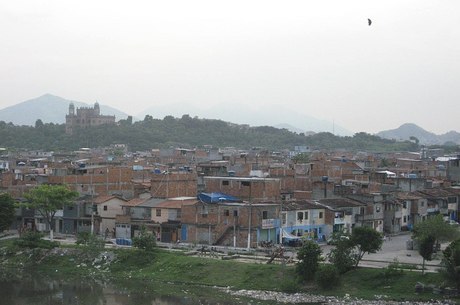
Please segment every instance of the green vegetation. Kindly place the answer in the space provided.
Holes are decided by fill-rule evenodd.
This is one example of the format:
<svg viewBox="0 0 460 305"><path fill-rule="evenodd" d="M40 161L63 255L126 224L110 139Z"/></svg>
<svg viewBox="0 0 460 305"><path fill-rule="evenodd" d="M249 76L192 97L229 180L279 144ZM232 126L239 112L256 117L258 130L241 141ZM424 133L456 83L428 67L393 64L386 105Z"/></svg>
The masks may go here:
<svg viewBox="0 0 460 305"><path fill-rule="evenodd" d="M78 196L78 193L69 189L65 186L61 185L48 185L42 184L35 187L23 195L27 200L26 207L29 208L34 209L42 216L49 226L50 230L50 238L53 239L54 221L54 217L58 209L62 209L64 206L72 204L74 199Z"/></svg>
<svg viewBox="0 0 460 305"><path fill-rule="evenodd" d="M433 252L434 252L435 241L435 237L431 235L426 235L428 236L424 236L420 239L419 250L419 254L422 256L423 260L422 269L422 273L424 273L425 267L425 262L426 260L431 261Z"/></svg>
<svg viewBox="0 0 460 305"><path fill-rule="evenodd" d="M128 121L124 121L117 125L105 125L76 131L73 135L65 135L65 126L56 124L39 122L34 127L28 126L18 126L0 121L0 136L3 146L18 149L73 150L83 147L94 147L109 146L115 143L127 143L132 151L156 148L165 148L173 146L198 147L209 144L219 147L231 146L248 149L255 146L270 149L291 149L297 145L303 145L318 149L340 149L378 151L411 151L418 150L419 146L411 141L399 142L360 132L351 137L341 137L325 132L308 136L268 126L252 127L230 123L219 120L192 118L185 114L181 119L168 116L161 120L146 116L144 120L132 123Z"/></svg>
<svg viewBox="0 0 460 305"><path fill-rule="evenodd" d="M353 250L353 246L350 244L349 240L343 239L338 240L336 246L329 252L328 257L329 262L334 265L339 273L343 274L347 272L355 267L357 258Z"/></svg>
<svg viewBox="0 0 460 305"><path fill-rule="evenodd" d="M319 245L315 242L307 239L297 253L297 257L299 261L296 266L296 270L300 277L304 280L308 281L314 279L316 271L318 270L319 264L322 260L321 253L322 255L322 251Z"/></svg>
<svg viewBox="0 0 460 305"><path fill-rule="evenodd" d="M349 294L352 296L365 299L374 299L378 296L386 296L385 299L402 301L419 300L444 299L445 297L426 292L427 293L416 293L414 288L418 281L426 285L431 285L438 286L442 281L442 276L438 273L429 273L422 276L420 272L406 271L402 272L398 276L384 275L387 271L384 269L356 268L341 276L340 285L331 290L324 290L320 292L325 295L342 295Z"/></svg>
<svg viewBox="0 0 460 305"><path fill-rule="evenodd" d="M146 226L142 224L139 236L133 238L133 246L146 252L151 252L155 249L156 245L156 236L147 230Z"/></svg>
<svg viewBox="0 0 460 305"><path fill-rule="evenodd" d="M449 282L455 284L456 289L460 289L460 240L456 240L451 243L443 252L443 261L442 259L443 267L441 273Z"/></svg>
<svg viewBox="0 0 460 305"><path fill-rule="evenodd" d="M440 273L431 273L423 275L419 272L408 271L397 264L387 268L381 269L356 268L340 276L340 282L333 265L320 265L317 271L317 282L310 282L306 285L299 281L295 266L277 264L249 263L189 256L180 251L170 251L156 248L147 255L145 251L136 248L124 249L105 249L96 257L84 254L88 251L87 246L77 246L35 250L35 249L18 248L13 241L0 241L0 270L3 278L28 274L30 272L18 272L13 270L33 271L48 277L63 275L67 278L85 277L95 279L108 280L127 289L136 289L160 292L165 295L184 295L190 293L173 287L187 287L200 295L214 291L214 294L221 296L220 290L206 290L198 287L231 287L235 289L301 292L342 297L348 294L352 297L367 299L381 298L406 301L417 300L444 299L444 295L437 295L430 292L416 293L414 287L419 282L438 287L444 281ZM34 263L28 263L32 259Z"/></svg>
<svg viewBox="0 0 460 305"><path fill-rule="evenodd" d="M42 233L31 231L25 231L21 236L20 238L16 239L13 240L14 245L18 247L18 248L41 249L51 249L59 246L59 243L46 240L42 239L43 235Z"/></svg>
<svg viewBox="0 0 460 305"><path fill-rule="evenodd" d="M5 193L0 193L0 232L2 232L7 229L9 229L9 228L13 221L15 216L15 210L14 199L9 194Z"/></svg>
<svg viewBox="0 0 460 305"><path fill-rule="evenodd" d="M353 268L356 268L361 260L365 253L375 253L380 250L383 242L381 234L374 229L369 227L355 227L351 235L340 232L334 234L331 243L335 243L336 247L330 251L328 258L331 263L337 268L337 271L341 274L345 273Z"/></svg>
<svg viewBox="0 0 460 305"><path fill-rule="evenodd" d="M383 241L381 234L374 229L369 227L357 227L353 229L350 242L352 246L356 248L357 250L355 266L357 267L365 253L375 253L381 249Z"/></svg>
<svg viewBox="0 0 460 305"><path fill-rule="evenodd" d="M310 154L306 153L301 153L299 154L298 154L292 158L292 161L296 164L309 163L310 161Z"/></svg>
<svg viewBox="0 0 460 305"><path fill-rule="evenodd" d="M452 241L460 237L460 234L458 230L455 226L452 226L445 222L442 215L437 215L427 219L424 221L419 223L414 226L413 234L413 238L419 242L423 239L427 237L433 237L435 240L435 245L441 242Z"/></svg>
<svg viewBox="0 0 460 305"><path fill-rule="evenodd" d="M326 265L321 265L317 271L315 276L315 280L319 287L323 289L331 289L337 286L339 282L340 278L340 277L339 273L337 269L334 265L330 265L324 264Z"/></svg>

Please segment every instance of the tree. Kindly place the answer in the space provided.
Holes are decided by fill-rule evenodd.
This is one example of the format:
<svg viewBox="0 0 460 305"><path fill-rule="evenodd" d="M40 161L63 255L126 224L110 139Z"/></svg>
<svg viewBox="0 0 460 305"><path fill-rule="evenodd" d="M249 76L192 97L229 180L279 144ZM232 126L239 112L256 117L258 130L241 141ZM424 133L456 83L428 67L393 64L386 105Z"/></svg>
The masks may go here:
<svg viewBox="0 0 460 305"><path fill-rule="evenodd" d="M318 244L310 240L306 240L298 252L297 257L299 261L296 266L296 270L299 275L305 280L310 280L314 279L316 271L318 270L319 264L322 260L321 253L322 255L322 251Z"/></svg>
<svg viewBox="0 0 460 305"><path fill-rule="evenodd" d="M145 115L144 120L144 122L149 122L153 121L153 117L150 115Z"/></svg>
<svg viewBox="0 0 460 305"><path fill-rule="evenodd" d="M419 143L419 139L418 138L414 136L410 136L409 140L410 139L412 142L413 140L415 144L418 145Z"/></svg>
<svg viewBox="0 0 460 305"><path fill-rule="evenodd" d="M13 198L8 194L6 193L0 193L0 232L4 232L2 231L9 229L14 219L15 215L15 206Z"/></svg>
<svg viewBox="0 0 460 305"><path fill-rule="evenodd" d="M42 120L41 119L37 119L35 123L35 128L43 128L44 124Z"/></svg>
<svg viewBox="0 0 460 305"><path fill-rule="evenodd" d="M24 195L27 200L26 206L35 210L42 216L49 226L50 230L50 239L53 240L54 222L54 217L57 211L65 206L73 204L74 199L78 196L77 192L69 190L65 185L47 185L43 184L32 189Z"/></svg>
<svg viewBox="0 0 460 305"><path fill-rule="evenodd" d="M293 162L296 164L301 164L310 162L310 154L306 153L300 153L298 154L292 158Z"/></svg>
<svg viewBox="0 0 460 305"><path fill-rule="evenodd" d="M145 225L142 225L140 231L139 236L133 238L133 246L144 251L149 252L153 251L156 246L156 239L155 235L151 232L148 231Z"/></svg>
<svg viewBox="0 0 460 305"><path fill-rule="evenodd" d="M374 229L369 227L357 227L353 229L351 237L351 243L358 251L356 258L355 267L357 267L360 261L365 253L375 253L380 250L383 242L381 234Z"/></svg>
<svg viewBox="0 0 460 305"><path fill-rule="evenodd" d="M354 246L349 239L341 238L343 239L338 238L335 243L336 246L329 252L328 257L329 262L332 263L340 274L343 274L352 269L356 265L357 255L354 250Z"/></svg>
<svg viewBox="0 0 460 305"><path fill-rule="evenodd" d="M457 290L460 290L460 239L452 242L449 245L443 252L443 256L442 263L443 267L441 270L441 274L448 280L456 285Z"/></svg>
<svg viewBox="0 0 460 305"><path fill-rule="evenodd" d="M428 219L415 225L413 231L413 238L419 242L424 238L428 236L431 236L435 238L435 244L442 242L449 241L453 241L459 237L459 232L456 227L452 226L445 222L442 215L437 215Z"/></svg>
<svg viewBox="0 0 460 305"><path fill-rule="evenodd" d="M422 274L424 274L425 266L425 260L431 261L433 252L433 250L435 243L435 237L430 235L426 235L428 236L424 236L420 239L419 252L423 259L422 270Z"/></svg>

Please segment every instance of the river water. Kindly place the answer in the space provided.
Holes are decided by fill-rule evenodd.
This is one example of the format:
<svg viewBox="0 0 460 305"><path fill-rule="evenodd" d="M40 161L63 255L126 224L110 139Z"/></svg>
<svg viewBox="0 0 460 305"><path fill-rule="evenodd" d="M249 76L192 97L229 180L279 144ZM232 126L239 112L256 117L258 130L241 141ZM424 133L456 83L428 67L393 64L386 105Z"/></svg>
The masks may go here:
<svg viewBox="0 0 460 305"><path fill-rule="evenodd" d="M27 277L28 279L0 281L0 304L11 305L117 305L150 305L159 304L163 305L180 304L204 304L208 305L221 304L240 304L240 302L236 302L209 300L198 297L190 292L190 296L187 296L188 290L180 286L181 296L165 296L161 294L161 288L155 289L158 291L143 291L140 289L128 290L124 288L117 288L116 285L87 280L72 280L43 278L39 276L35 275ZM141 285L133 284L139 288ZM165 288L164 283L160 286Z"/></svg>

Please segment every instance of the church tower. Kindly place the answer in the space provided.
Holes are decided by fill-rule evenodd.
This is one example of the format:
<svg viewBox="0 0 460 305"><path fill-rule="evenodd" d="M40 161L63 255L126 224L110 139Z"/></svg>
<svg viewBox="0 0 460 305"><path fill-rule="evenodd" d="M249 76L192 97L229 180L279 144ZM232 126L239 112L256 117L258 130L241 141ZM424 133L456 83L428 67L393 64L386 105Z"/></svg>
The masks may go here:
<svg viewBox="0 0 460 305"><path fill-rule="evenodd" d="M71 102L69 106L69 115L71 116L75 115L75 107L73 103Z"/></svg>
<svg viewBox="0 0 460 305"><path fill-rule="evenodd" d="M94 114L96 115L100 115L100 107L98 102L96 101L94 105Z"/></svg>

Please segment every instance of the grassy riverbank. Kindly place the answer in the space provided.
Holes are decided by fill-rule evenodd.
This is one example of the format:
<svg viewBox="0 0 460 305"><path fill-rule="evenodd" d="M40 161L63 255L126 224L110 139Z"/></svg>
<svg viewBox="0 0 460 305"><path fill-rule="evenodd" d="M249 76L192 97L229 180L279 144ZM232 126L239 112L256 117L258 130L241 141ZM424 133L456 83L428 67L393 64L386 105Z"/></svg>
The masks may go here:
<svg viewBox="0 0 460 305"><path fill-rule="evenodd" d="M176 287L210 287L217 286L235 289L280 291L327 295L342 297L346 295L372 300L378 298L409 301L416 300L444 299L446 297L429 292L415 293L416 282L438 286L444 281L438 273L431 273L423 275L419 272L394 269L379 269L359 268L342 275L339 286L331 290L321 290L313 283L300 283L297 279L294 265L238 262L233 260L187 256L182 251L172 252L161 248L149 253L133 249L114 249L106 250L100 255L86 247L72 247L49 250L27 250L11 247L10 242L1 242L1 270L8 270L13 275L17 269L32 270L48 276L60 274L69 277L87 277L105 279L131 289L157 290L161 283L173 283L177 285L165 285L161 292L166 295L176 295L180 293L189 293ZM195 293L211 293L206 290L194 289Z"/></svg>
<svg viewBox="0 0 460 305"><path fill-rule="evenodd" d="M353 297L368 299L379 297L396 300L420 300L443 299L444 297L430 293L415 293L415 284L421 282L425 284L438 286L443 280L439 273L430 273L423 275L419 272L397 269L383 269L359 268L348 272L341 277L340 285L331 290L322 290L313 283L299 283L296 274L294 265L284 266L280 264L252 263L245 263L228 260L224 260L186 256L182 253L169 252L164 250L157 250L150 264L139 263L140 259L127 252L122 253L127 258L119 261L110 268L118 279L127 279L125 278L166 282L185 283L208 286L229 286L235 289L280 291L285 292L299 292L343 297L348 294Z"/></svg>

